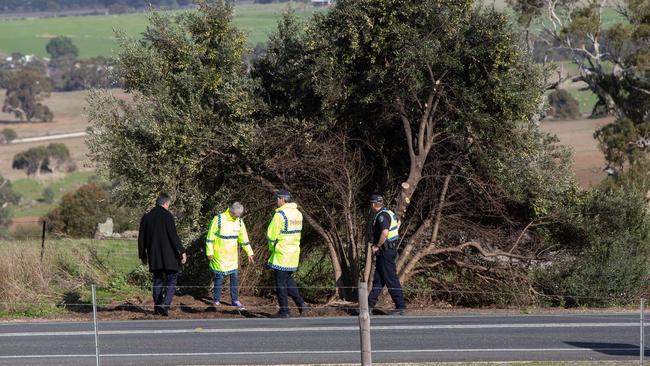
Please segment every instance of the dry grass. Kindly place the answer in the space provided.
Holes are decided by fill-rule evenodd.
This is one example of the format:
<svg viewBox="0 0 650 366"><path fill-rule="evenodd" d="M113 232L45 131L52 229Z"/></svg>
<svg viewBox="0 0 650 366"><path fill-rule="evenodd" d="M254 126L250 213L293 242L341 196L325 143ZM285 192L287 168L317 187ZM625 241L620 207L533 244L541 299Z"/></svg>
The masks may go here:
<svg viewBox="0 0 650 366"><path fill-rule="evenodd" d="M2 308L11 309L32 303L36 303L40 302L44 294L49 294L52 277L50 258L45 259L42 265L40 261L40 255L38 251L33 249L24 249L14 244L14 247L9 247L0 258L0 301Z"/></svg>
<svg viewBox="0 0 650 366"><path fill-rule="evenodd" d="M89 248L71 247L66 249L46 252L42 262L40 258L40 251L39 247L15 243L3 244L3 254L0 258L0 311L19 311L47 303L55 304L61 296L61 291L71 291L85 286L89 283L107 283L109 270L101 264L96 251Z"/></svg>

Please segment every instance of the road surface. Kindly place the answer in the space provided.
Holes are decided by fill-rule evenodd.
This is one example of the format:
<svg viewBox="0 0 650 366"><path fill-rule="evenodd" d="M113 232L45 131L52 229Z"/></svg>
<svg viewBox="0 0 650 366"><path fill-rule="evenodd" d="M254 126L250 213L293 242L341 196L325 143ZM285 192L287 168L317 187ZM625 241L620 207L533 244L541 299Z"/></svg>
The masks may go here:
<svg viewBox="0 0 650 366"><path fill-rule="evenodd" d="M634 360L639 358L639 320L636 314L510 315L372 317L373 362L477 361L586 360ZM101 365L295 364L300 363L358 363L360 359L358 321L355 317L333 318L243 319L112 321L99 323ZM0 323L0 365L95 365L95 346L92 322L55 322L51 323Z"/></svg>

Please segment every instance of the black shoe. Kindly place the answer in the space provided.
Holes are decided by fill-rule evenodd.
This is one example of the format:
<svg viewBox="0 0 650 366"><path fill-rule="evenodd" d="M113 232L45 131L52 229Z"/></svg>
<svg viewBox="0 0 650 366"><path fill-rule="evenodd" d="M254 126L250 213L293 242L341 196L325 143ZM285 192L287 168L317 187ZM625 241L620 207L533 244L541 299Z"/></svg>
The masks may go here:
<svg viewBox="0 0 650 366"><path fill-rule="evenodd" d="M167 306L160 306L158 312L158 314L162 316L167 317L169 316L169 311Z"/></svg>
<svg viewBox="0 0 650 366"><path fill-rule="evenodd" d="M271 314L270 318L288 318L290 317L289 314L279 313L277 313L272 315Z"/></svg>
<svg viewBox="0 0 650 366"><path fill-rule="evenodd" d="M158 305L154 305L154 310L153 314L156 315L160 315L160 306Z"/></svg>
<svg viewBox="0 0 650 366"><path fill-rule="evenodd" d="M389 313L391 314L389 315L395 315L402 316L406 315L406 309L395 309Z"/></svg>
<svg viewBox="0 0 650 366"><path fill-rule="evenodd" d="M304 316L308 314L310 310L310 308L307 304L303 304L303 306L299 307L299 312L300 316Z"/></svg>

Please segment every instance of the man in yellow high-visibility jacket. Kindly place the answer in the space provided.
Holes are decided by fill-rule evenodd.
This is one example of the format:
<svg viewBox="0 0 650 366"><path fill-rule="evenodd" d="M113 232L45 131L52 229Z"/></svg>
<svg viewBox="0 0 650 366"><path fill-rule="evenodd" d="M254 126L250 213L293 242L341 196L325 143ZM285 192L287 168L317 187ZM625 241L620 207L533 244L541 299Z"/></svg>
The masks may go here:
<svg viewBox="0 0 650 366"><path fill-rule="evenodd" d="M206 254L210 263L210 267L215 275L215 281L213 291L213 299L215 307L220 305L221 290L223 282L226 276L230 276L230 289L232 306L236 307L239 310L245 310L244 306L238 299L238 245L247 253L249 263L253 263L253 251L250 245L246 228L241 216L243 212L243 206L238 202L234 202L229 209L213 218L206 238Z"/></svg>
<svg viewBox="0 0 650 366"><path fill-rule="evenodd" d="M277 208L267 230L267 235L269 250L271 254L267 265L275 271L276 289L278 298L279 312L270 317L275 318L289 318L288 297L289 295L298 307L301 316L308 308L300 294L295 281L292 276L298 268L300 251L300 243L303 217L296 204L292 202L292 195L286 190L280 190L275 195Z"/></svg>

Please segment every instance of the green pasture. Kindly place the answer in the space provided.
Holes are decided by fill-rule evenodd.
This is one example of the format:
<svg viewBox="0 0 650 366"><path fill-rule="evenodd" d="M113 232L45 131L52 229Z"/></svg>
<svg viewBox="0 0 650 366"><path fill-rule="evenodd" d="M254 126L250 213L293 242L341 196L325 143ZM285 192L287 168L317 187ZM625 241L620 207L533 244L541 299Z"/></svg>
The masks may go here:
<svg viewBox="0 0 650 366"><path fill-rule="evenodd" d="M35 54L43 57L47 56L45 45L53 36L64 35L70 37L79 48L81 59L96 56L111 56L119 47L113 30L122 30L131 36L138 36L144 31L147 24L147 15L142 13L123 15L57 17L0 21L0 53L9 54L13 52L19 52L25 54ZM289 5L284 4L252 5L244 5L235 7L235 24L248 34L251 47L266 40L269 34L274 31L280 18ZM296 3L294 7L299 18L307 18L324 9Z"/></svg>

